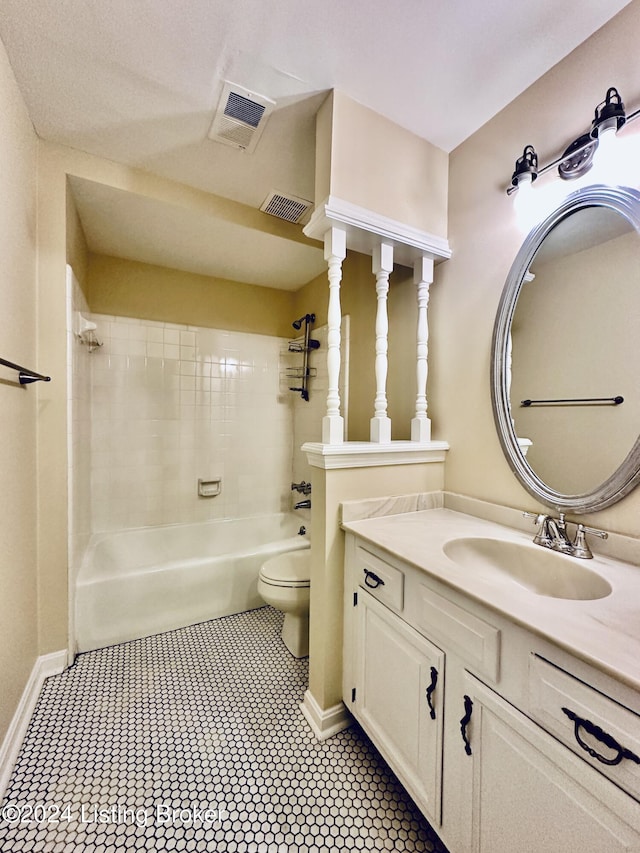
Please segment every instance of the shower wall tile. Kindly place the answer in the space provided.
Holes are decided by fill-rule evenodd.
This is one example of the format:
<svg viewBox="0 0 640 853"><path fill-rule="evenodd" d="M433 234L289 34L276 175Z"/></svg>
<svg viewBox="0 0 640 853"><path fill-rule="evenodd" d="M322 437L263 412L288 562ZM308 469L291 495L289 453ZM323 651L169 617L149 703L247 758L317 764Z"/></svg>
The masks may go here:
<svg viewBox="0 0 640 853"><path fill-rule="evenodd" d="M280 393L281 353L287 346L280 338L93 314L104 345L92 358L91 451L91 506L93 532L140 526L283 511L290 507L290 485L292 473L294 395ZM209 499L197 497L197 480L222 476L222 495Z"/></svg>

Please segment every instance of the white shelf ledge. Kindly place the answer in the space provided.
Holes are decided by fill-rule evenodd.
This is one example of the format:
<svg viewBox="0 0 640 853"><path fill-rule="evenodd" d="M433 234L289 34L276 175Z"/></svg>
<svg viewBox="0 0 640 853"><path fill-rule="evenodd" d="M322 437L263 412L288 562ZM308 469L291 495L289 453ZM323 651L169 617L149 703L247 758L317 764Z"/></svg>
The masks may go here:
<svg viewBox="0 0 640 853"><path fill-rule="evenodd" d="M322 240L329 229L333 227L343 230L346 234L346 242L349 249L370 255L381 241L394 246L394 258L397 263L411 267L415 261L424 257L433 258L436 262L447 259L451 256L451 249L446 238L426 232L333 196L328 196L322 203L318 204L309 222L303 229L306 236L316 239Z"/></svg>
<svg viewBox="0 0 640 853"><path fill-rule="evenodd" d="M301 450L306 453L310 466L326 469L365 467L377 467L387 465L398 465L443 462L450 445L445 441L416 442L412 441L393 441L388 443L366 442L345 442L338 444L304 443Z"/></svg>

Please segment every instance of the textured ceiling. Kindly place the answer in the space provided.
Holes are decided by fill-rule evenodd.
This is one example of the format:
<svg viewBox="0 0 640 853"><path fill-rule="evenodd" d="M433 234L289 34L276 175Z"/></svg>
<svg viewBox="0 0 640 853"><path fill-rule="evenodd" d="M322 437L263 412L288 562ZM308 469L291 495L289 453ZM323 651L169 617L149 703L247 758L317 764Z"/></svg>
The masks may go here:
<svg viewBox="0 0 640 853"><path fill-rule="evenodd" d="M0 32L37 133L43 138L136 167L258 208L272 189L313 200L314 174L314 115L329 89L335 88L445 150L453 149L627 4L628 0L538 0L534 3L517 0L399 0L322 0L134 0L1 0ZM207 136L225 79L277 101L255 153L247 154L211 141ZM85 223L91 243L107 239L95 229L114 230L93 204L92 224ZM240 265L234 277L245 275ZM147 249L154 243L149 231Z"/></svg>

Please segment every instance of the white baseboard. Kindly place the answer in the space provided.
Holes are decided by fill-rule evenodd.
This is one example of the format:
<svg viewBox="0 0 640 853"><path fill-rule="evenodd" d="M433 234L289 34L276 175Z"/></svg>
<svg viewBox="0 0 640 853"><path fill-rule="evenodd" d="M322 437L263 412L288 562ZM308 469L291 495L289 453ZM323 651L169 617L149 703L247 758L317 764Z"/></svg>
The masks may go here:
<svg viewBox="0 0 640 853"><path fill-rule="evenodd" d="M342 701L326 710L322 710L311 693L308 689L304 695L304 699L300 706L302 712L317 739L323 741L349 727L352 719Z"/></svg>
<svg viewBox="0 0 640 853"><path fill-rule="evenodd" d="M67 663L67 650L60 650L37 658L5 737L0 747L0 802L3 798L7 787L20 749L41 690L44 680L50 676L59 674L64 671Z"/></svg>

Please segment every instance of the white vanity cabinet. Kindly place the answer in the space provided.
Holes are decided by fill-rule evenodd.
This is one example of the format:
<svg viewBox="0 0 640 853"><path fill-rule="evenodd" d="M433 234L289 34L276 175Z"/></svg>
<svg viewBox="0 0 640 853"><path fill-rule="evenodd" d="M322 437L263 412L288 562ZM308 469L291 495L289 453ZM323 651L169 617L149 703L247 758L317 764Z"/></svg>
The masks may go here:
<svg viewBox="0 0 640 853"><path fill-rule="evenodd" d="M615 685L594 671L597 690L588 685L590 668L576 661L577 678L571 672L572 657L523 628L354 534L346 532L344 701L452 853L640 853L640 754L640 716L623 690L626 706L602 691Z"/></svg>
<svg viewBox="0 0 640 853"><path fill-rule="evenodd" d="M466 767L460 771L460 784L463 793L461 815L470 837L463 849L485 853L516 851L522 853L615 853L640 850L640 804L574 755L521 712L468 673L465 680L466 695L472 703L471 720L467 728L471 754Z"/></svg>
<svg viewBox="0 0 640 853"><path fill-rule="evenodd" d="M356 642L354 682L349 698L363 726L434 826L440 824L442 761L444 655L438 648L396 616L362 588L357 594L355 638Z"/></svg>

